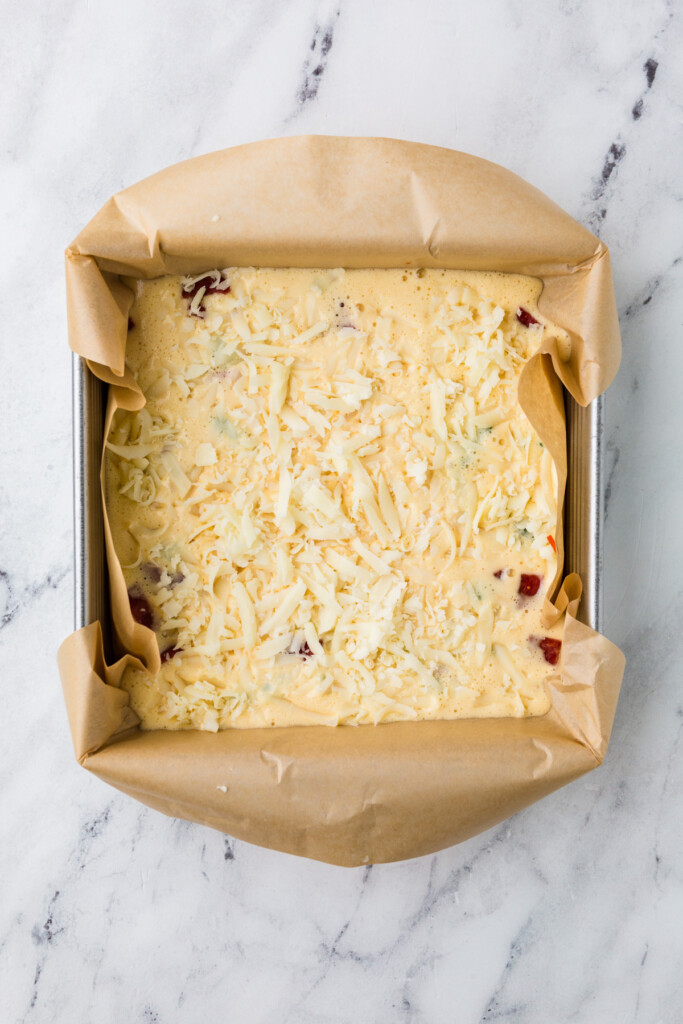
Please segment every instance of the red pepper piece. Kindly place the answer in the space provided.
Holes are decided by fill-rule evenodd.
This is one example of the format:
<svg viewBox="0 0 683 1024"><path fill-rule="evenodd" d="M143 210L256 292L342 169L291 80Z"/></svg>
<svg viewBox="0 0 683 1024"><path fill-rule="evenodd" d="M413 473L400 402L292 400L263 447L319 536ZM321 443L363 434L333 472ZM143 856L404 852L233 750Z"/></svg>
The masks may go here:
<svg viewBox="0 0 683 1024"><path fill-rule="evenodd" d="M313 656L313 652L309 645L307 641L304 641L299 648L295 653L301 657L305 660Z"/></svg>
<svg viewBox="0 0 683 1024"><path fill-rule="evenodd" d="M546 637L539 641L539 646L543 653L546 662L554 666L558 664L562 644L562 640Z"/></svg>
<svg viewBox="0 0 683 1024"><path fill-rule="evenodd" d="M523 596L527 597L531 597L536 595L539 589L541 581L541 577L534 574L521 574L520 583L518 593Z"/></svg>
<svg viewBox="0 0 683 1024"><path fill-rule="evenodd" d="M161 578L162 570L160 566L152 562L148 562L141 565L141 571L148 581L153 584L158 584Z"/></svg>
<svg viewBox="0 0 683 1024"><path fill-rule="evenodd" d="M190 299L190 304L202 287L205 289L204 295L217 294L228 294L230 291L230 285L226 284L227 278L223 278L222 273L217 280L215 274L210 273L196 280L191 285L183 285L182 290L183 297ZM190 314L202 317L205 311L205 307L200 303L196 314Z"/></svg>
<svg viewBox="0 0 683 1024"><path fill-rule="evenodd" d="M177 647L171 647L160 652L160 655L162 664L167 661L173 658L176 654L180 653L184 649Z"/></svg>
<svg viewBox="0 0 683 1024"><path fill-rule="evenodd" d="M141 565L141 570L148 583L155 585L160 585L162 574L165 570L160 566L152 562L148 562ZM175 586L184 580L185 576L182 572L178 571L173 573L169 573L170 577L169 587Z"/></svg>
<svg viewBox="0 0 683 1024"><path fill-rule="evenodd" d="M138 592L134 591L129 591L129 602L132 615L135 622L153 630L154 624L154 614L151 605L145 596Z"/></svg>
<svg viewBox="0 0 683 1024"><path fill-rule="evenodd" d="M553 536L551 535L547 535L547 539L554 552L557 553L557 550L556 543Z"/></svg>
<svg viewBox="0 0 683 1024"><path fill-rule="evenodd" d="M528 327L539 324L539 321L530 313L522 307L519 307L516 314L516 318L523 326Z"/></svg>
<svg viewBox="0 0 683 1024"><path fill-rule="evenodd" d="M505 570L501 569L493 573L494 577L498 579L502 578L502 576L504 571Z"/></svg>

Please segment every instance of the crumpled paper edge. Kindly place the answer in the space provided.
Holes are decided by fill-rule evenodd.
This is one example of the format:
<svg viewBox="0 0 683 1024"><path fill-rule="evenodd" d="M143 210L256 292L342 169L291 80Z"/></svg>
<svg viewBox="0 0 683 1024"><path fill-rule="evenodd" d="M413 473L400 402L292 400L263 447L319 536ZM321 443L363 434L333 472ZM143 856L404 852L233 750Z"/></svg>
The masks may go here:
<svg viewBox="0 0 683 1024"><path fill-rule="evenodd" d="M543 278L540 312L567 329L572 340L572 361L564 364L551 344L546 350L558 377L581 405L605 389L619 366L619 333L606 248L534 188L498 166L464 154L392 140L307 137L258 143L176 165L112 198L67 251L70 345L87 359L92 371L113 386L116 400L136 409L143 401L123 361L131 294L118 280L118 274L194 273L222 265L435 266L526 273ZM301 800L302 786L315 788L315 775L336 764L331 749L339 746L349 781L348 730L328 730L318 760L281 752L289 745L311 747L317 728L278 730L227 731L221 734L140 732L117 684L124 659L108 669L102 658L101 634L90 626L67 639L60 650L60 666L77 758L96 774L158 809L217 827L245 840L336 863L364 863L420 855L469 837L600 763L607 747L624 660L615 647L572 617L569 597L562 676L549 681L554 706L546 717L386 725L349 731L374 739L400 734L399 761L393 764L392 744L379 742L384 751L373 750L374 764L399 771L414 740L406 730L418 730L416 743L441 751L441 766L468 751L465 791L450 777L448 795L425 779L397 823L396 793L382 794L387 778L369 782L367 757L356 766L353 798L347 792L321 821L318 802ZM363 230L330 240L328 181L345 155L352 165L344 172L355 185L343 194L341 216L363 213ZM463 227L463 210L483 194L494 225L502 203L513 245L502 244L478 223ZM206 787L216 750L220 767L250 765L249 782L240 800L219 782L213 795ZM228 226L209 229L206 216L212 187L215 201L229 199ZM277 179L293 190L281 217L283 197L272 184L263 192L264 160L279 169ZM163 222L171 196L184 198L180 221ZM265 202L269 232L255 230L254 204ZM184 784L167 774L175 754L182 754ZM392 208L404 202L409 191L412 207L405 221L391 217ZM477 800L472 804L473 764L487 769L476 784ZM457 793L457 814L441 814L451 794ZM291 765L312 764L313 777L292 771ZM507 752L500 765L484 756L503 748ZM532 770L514 775L515 754ZM245 191L253 200L237 208L231 197L244 198ZM385 174L381 198L373 187ZM538 222L528 231L530 206ZM556 601L559 607L570 581L566 581ZM268 767L264 779L252 761ZM277 807L269 806L276 785ZM334 795L331 778L325 796Z"/></svg>

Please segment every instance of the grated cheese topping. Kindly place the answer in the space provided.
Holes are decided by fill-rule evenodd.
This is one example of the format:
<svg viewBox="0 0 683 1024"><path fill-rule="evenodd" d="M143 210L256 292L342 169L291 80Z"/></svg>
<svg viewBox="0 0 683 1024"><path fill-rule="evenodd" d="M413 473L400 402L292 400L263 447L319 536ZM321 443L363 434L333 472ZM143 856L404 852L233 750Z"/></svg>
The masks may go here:
<svg viewBox="0 0 683 1024"><path fill-rule="evenodd" d="M543 683L552 670L539 641L561 637L561 624L548 631L540 624L544 595L556 572L556 467L516 401L520 371L549 329L537 310L540 281L511 275L433 270L318 270L231 268L194 277L137 281L126 360L147 399L140 412L117 410L106 445L107 509L136 619L154 626L163 662L158 674L129 669L122 682L145 728L221 728L292 724L359 724L434 718L540 715L550 707ZM515 312L522 306L540 323L525 327ZM524 577L541 580L536 593L524 593Z"/></svg>

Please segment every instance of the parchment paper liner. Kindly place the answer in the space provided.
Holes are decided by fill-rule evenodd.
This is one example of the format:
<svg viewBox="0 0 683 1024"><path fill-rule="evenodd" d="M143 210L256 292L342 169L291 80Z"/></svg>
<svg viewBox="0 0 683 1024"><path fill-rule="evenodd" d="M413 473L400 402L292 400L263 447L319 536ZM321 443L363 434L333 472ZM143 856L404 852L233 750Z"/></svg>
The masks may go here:
<svg viewBox="0 0 683 1024"><path fill-rule="evenodd" d="M152 277L235 265L345 267L417 266L524 273L543 279L539 310L570 333L573 355L563 363L550 339L524 369L519 400L555 459L563 493L567 458L560 382L584 405L608 386L619 364L620 342L608 253L604 245L532 186L497 165L450 150L385 139L299 137L255 143L177 164L112 197L67 250L66 266L70 345L111 388L108 421L116 407L139 408L143 398L125 367L127 316L133 298L117 275ZM582 587L577 576L566 578L547 614L554 618L566 611L561 672L548 682L553 708L544 717L388 724L355 728L301 727L220 732L142 732L118 682L131 654L107 667L98 622L71 635L60 648L59 662L76 756L94 774L157 810L211 826L257 844L343 865L396 860L433 852L478 833L599 764L605 755L625 662L617 647L575 618ZM106 527L114 624L121 643L155 671L160 659L153 635L132 621L121 571Z"/></svg>

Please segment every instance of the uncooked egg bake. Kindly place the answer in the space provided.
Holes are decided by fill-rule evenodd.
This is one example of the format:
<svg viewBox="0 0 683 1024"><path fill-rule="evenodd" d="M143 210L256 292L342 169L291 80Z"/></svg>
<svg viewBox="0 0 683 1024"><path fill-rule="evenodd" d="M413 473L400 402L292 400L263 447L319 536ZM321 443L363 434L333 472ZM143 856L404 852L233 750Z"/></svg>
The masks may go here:
<svg viewBox="0 0 683 1024"><path fill-rule="evenodd" d="M566 336L537 312L541 281L519 275L445 270L230 268L190 278L167 276L148 281L134 280L126 361L146 399L142 410L116 410L106 444L106 506L135 621L156 631L162 661L158 673L128 667L121 682L144 729L203 729L310 724L362 724L443 718L541 715L551 706L544 683L561 661L562 619L550 629L543 625L544 600L557 572L558 479L553 461L518 402L519 374L550 331L562 347Z"/></svg>

